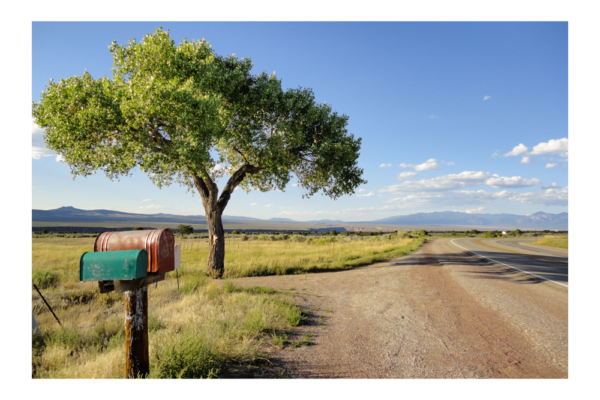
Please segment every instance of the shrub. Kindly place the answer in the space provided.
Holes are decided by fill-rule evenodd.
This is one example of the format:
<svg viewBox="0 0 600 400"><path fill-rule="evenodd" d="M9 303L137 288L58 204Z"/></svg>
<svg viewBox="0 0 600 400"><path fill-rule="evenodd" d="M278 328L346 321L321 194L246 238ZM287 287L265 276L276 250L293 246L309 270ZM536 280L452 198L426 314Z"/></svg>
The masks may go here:
<svg viewBox="0 0 600 400"><path fill-rule="evenodd" d="M244 241L248 241L248 235L244 234L241 236L241 240Z"/></svg>
<svg viewBox="0 0 600 400"><path fill-rule="evenodd" d="M410 234L406 231L399 231L401 230L397 231L398 238L410 238Z"/></svg>
<svg viewBox="0 0 600 400"><path fill-rule="evenodd" d="M231 233L231 234L236 235L240 234L239 233L237 230L233 230Z"/></svg>
<svg viewBox="0 0 600 400"><path fill-rule="evenodd" d="M53 271L47 270L35 269L32 275L33 283L39 288L45 288L56 287L59 281L59 275Z"/></svg>
<svg viewBox="0 0 600 400"><path fill-rule="evenodd" d="M338 233L334 230L331 230L329 233L330 236L337 236Z"/></svg>
<svg viewBox="0 0 600 400"><path fill-rule="evenodd" d="M134 227L132 230L134 231L143 230L143 227Z"/></svg>
<svg viewBox="0 0 600 400"><path fill-rule="evenodd" d="M269 239L267 235L265 234L262 234L258 235L257 241L258 240L267 240Z"/></svg>
<svg viewBox="0 0 600 400"><path fill-rule="evenodd" d="M150 376L152 378L165 378L169 379L178 378L213 378L218 374L224 361L221 355L210 343L205 337L198 335L191 330L187 330L176 337L155 347L155 352L157 361L152 370Z"/></svg>

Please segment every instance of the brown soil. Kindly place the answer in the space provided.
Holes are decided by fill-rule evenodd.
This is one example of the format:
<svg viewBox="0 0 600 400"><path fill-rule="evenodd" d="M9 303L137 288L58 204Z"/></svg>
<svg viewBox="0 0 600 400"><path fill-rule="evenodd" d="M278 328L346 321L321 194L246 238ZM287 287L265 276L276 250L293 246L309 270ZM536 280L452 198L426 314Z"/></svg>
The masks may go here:
<svg viewBox="0 0 600 400"><path fill-rule="evenodd" d="M568 372L568 290L550 282L532 280L518 272L508 272L500 266L483 262L460 252L444 239L429 241L415 254L366 267L341 272L235 279L235 284L247 286L266 286L294 293L294 300L309 312L307 324L298 329L291 341L301 340L305 334L313 334L313 344L292 348L288 345L272 349L270 356L271 368L262 368L256 377L321 378L568 378Z"/></svg>

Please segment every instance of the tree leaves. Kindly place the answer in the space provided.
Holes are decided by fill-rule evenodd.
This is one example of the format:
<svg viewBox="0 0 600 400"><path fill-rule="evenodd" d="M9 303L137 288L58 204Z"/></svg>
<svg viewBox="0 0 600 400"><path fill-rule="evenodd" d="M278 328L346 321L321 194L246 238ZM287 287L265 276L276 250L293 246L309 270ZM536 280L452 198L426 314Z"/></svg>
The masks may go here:
<svg viewBox="0 0 600 400"><path fill-rule="evenodd" d="M139 43L131 39L125 46L113 42L110 48L113 59L112 77L93 78L89 73L50 83L37 103L33 103L32 112L37 124L46 130L45 141L47 146L61 155L70 166L72 174L85 176L100 170L112 179L128 174L135 166L147 173L158 187L177 182L189 188L196 187L204 197L197 178L202 177L209 192L217 187L213 181L217 176L218 162L233 175L225 189L232 191L239 185L246 189L255 188L264 191L284 188L294 174L298 176L307 197L320 191L333 198L349 193L362 183L362 171L357 164L361 141L346 132L348 116L336 114L329 105L315 103L312 90L303 88L284 90L274 74L251 74L252 63L249 58L239 59L233 55L224 57L217 55L205 40L183 42L176 46L168 32L158 28L154 34L148 34ZM210 156L216 151L218 158Z"/></svg>

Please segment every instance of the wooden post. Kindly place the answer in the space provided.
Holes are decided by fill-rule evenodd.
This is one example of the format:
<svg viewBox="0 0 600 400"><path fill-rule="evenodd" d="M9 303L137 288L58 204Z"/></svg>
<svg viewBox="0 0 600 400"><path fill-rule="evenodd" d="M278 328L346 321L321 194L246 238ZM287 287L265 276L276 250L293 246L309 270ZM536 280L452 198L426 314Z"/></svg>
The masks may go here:
<svg viewBox="0 0 600 400"><path fill-rule="evenodd" d="M149 372L148 328L148 297L147 286L124 292L125 302L125 343L126 359L125 372L126 378L146 377Z"/></svg>

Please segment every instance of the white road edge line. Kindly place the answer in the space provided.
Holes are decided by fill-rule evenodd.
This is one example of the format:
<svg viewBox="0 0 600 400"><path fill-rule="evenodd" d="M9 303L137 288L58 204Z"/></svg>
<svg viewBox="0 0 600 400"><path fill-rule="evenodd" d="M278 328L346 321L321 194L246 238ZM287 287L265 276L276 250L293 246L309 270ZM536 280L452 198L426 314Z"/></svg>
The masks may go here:
<svg viewBox="0 0 600 400"><path fill-rule="evenodd" d="M451 243L460 248L468 252L476 255L482 258L490 260L496 263L501 264L524 273L535 276L539 278L565 287L568 288L568 285L563 284L543 277L517 268L501 262L481 255L471 250L469 250L453 242L455 241L451 239Z"/></svg>

